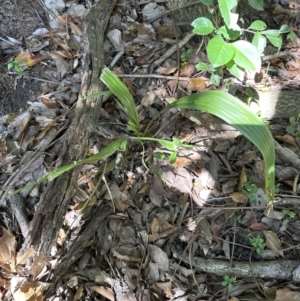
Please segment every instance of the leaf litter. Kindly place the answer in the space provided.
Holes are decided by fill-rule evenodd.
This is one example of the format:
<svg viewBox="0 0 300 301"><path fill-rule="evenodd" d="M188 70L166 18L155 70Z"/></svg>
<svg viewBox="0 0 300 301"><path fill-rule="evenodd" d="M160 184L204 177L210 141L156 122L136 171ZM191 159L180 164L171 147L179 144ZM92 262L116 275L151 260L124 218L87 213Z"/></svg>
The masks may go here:
<svg viewBox="0 0 300 301"><path fill-rule="evenodd" d="M262 298L273 296L271 300L299 300L299 277L297 272L300 238L300 227L298 201L299 138L287 132L288 122L270 123L270 129L281 144L276 143L277 166L276 173L281 188L272 212L266 207L263 185L264 173L262 158L253 145L232 128L210 114L182 111L166 113L151 129L158 137L170 140L177 136L183 143L195 143L194 149L181 150L173 165L166 159L152 157L153 152L162 152L160 147L149 144L144 152L134 146L119 163L114 158L104 166L98 163L82 166L76 189L51 258L47 257L31 248L21 249L25 236L18 223L17 212L11 211L11 189L35 182L49 170L54 169L63 144L80 88L83 49L81 43L87 9L81 4L66 5L64 1L46 1L45 6L56 14L50 16L49 29L41 28L28 38L35 52L35 57L21 51L18 58L28 67L23 76L35 76L35 70L44 75L41 97L34 102L29 102L28 111L12 113L1 117L1 184L2 188L1 207L1 299L6 300L44 300L43 293L51 284L56 269L93 215L93 209L110 203L113 209L72 269L56 285L56 295L69 300L95 299L101 296L109 300L189 300L197 299L202 300L240 300L236 298ZM181 37L168 14L163 14L167 9L163 3L139 3L132 7L129 2L120 1L110 19L109 31L105 42L106 62L116 74L125 75L124 81L136 99L140 122L146 124L168 103L180 97L181 93L211 89L212 84L205 74L198 75L193 65L197 55L206 60L205 53L192 51L188 62L182 66L177 54L166 57L162 65L156 68L154 63ZM112 96L108 96L103 107L102 118L97 126L98 141L90 145L89 154L96 153L101 145L107 145L113 137L127 135L127 130L119 126L104 127L103 120L115 124L127 119ZM280 80L291 86L296 81L299 67L296 60L284 61L275 57L272 63L281 67L277 79L268 78L269 82ZM35 205L39 202L45 183L24 192L20 194L24 204L15 210L25 213L30 221L35 213ZM254 194L257 203L251 203L248 196L242 190L246 181L252 181L259 188ZM266 246L265 252L259 256L249 240L258 237L264 238ZM234 288L228 290L221 285L223 274L236 277ZM101 183L95 194L89 199L100 174L108 170L105 183ZM276 10L291 17L293 13L275 6ZM184 54L191 45L185 44L179 51ZM291 51L291 57L297 57L296 53ZM246 265L247 276L243 274ZM54 295L48 300L56 300ZM261 272L261 267L268 270Z"/></svg>

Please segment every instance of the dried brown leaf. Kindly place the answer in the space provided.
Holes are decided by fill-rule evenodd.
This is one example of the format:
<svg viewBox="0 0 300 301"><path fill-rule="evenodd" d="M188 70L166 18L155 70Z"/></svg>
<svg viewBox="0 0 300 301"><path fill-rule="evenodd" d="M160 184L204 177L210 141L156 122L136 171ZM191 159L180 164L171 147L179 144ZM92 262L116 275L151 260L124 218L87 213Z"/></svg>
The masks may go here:
<svg viewBox="0 0 300 301"><path fill-rule="evenodd" d="M81 28L77 25L72 22L71 21L70 25L72 33L78 36L82 36L83 33Z"/></svg>
<svg viewBox="0 0 300 301"><path fill-rule="evenodd" d="M160 290L164 294L166 298L171 299L174 297L172 293L172 282L168 281L170 282L156 282L154 283L154 287L156 290Z"/></svg>
<svg viewBox="0 0 300 301"><path fill-rule="evenodd" d="M237 203L245 204L246 203L248 198L244 193L240 192L234 192L229 195L232 200Z"/></svg>
<svg viewBox="0 0 300 301"><path fill-rule="evenodd" d="M204 79L200 78L190 78L189 80L188 89L192 91L200 92L206 88L206 83Z"/></svg>
<svg viewBox="0 0 300 301"><path fill-rule="evenodd" d="M265 230L269 229L269 227L262 223L258 223L256 218L254 218L251 223L250 227L249 228L253 230L259 230L257 231Z"/></svg>
<svg viewBox="0 0 300 301"><path fill-rule="evenodd" d="M49 263L49 259L45 256L41 254L35 258L33 262L32 267L31 273L32 273L34 280L39 279L46 275L48 273L47 268L47 264Z"/></svg>
<svg viewBox="0 0 300 301"><path fill-rule="evenodd" d="M158 233L159 231L159 226L160 228L159 221L156 217L155 217L152 222L151 225L151 233L154 235Z"/></svg>
<svg viewBox="0 0 300 301"><path fill-rule="evenodd" d="M296 142L294 137L288 134L286 134L282 136L275 136L276 139L285 143L290 144L296 147L297 149L298 147L298 146Z"/></svg>
<svg viewBox="0 0 300 301"><path fill-rule="evenodd" d="M282 256L283 256L283 251L280 250L281 244L281 242L277 235L272 231L268 230L269 231L265 230L266 231L263 231L266 241L266 245L269 246L267 247L274 251L278 254Z"/></svg>
<svg viewBox="0 0 300 301"><path fill-rule="evenodd" d="M18 252L16 258L16 265L17 265L21 264L19 265L25 264L28 259L36 254L36 251L31 247L27 249L23 252Z"/></svg>
<svg viewBox="0 0 300 301"><path fill-rule="evenodd" d="M243 184L247 181L247 175L246 170L247 169L243 168L239 177L238 183L237 186L237 191L240 191L238 192L242 191Z"/></svg>
<svg viewBox="0 0 300 301"><path fill-rule="evenodd" d="M1 227L2 231L2 235L0 239L0 264L14 264L15 262L15 257L14 259L15 253L16 241L14 236L3 227Z"/></svg>
<svg viewBox="0 0 300 301"><path fill-rule="evenodd" d="M288 289L278 289L276 293L276 297L274 301L300 301L300 292L298 291L292 291Z"/></svg>
<svg viewBox="0 0 300 301"><path fill-rule="evenodd" d="M145 107L148 107L152 105L156 96L154 92L150 91L148 91L145 96L144 95L141 101L141 105Z"/></svg>
<svg viewBox="0 0 300 301"><path fill-rule="evenodd" d="M82 283L77 289L74 296L73 301L77 301L80 300L83 294L84 288L84 287Z"/></svg>

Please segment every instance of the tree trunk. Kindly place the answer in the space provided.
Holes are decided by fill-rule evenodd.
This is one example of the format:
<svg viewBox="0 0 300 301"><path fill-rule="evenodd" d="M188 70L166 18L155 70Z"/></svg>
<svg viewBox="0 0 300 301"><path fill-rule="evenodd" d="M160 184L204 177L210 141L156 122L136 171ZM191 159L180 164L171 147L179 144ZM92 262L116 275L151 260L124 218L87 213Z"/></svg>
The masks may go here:
<svg viewBox="0 0 300 301"><path fill-rule="evenodd" d="M102 103L102 97L98 97L86 99L83 98L92 93L96 93L103 90L103 86L99 78L103 69L104 53L103 46L105 29L112 10L115 4L115 0L100 0L91 8L87 18L87 22L85 30L84 39L85 54L84 61L84 71L80 95L77 104L74 118L70 126L67 140L65 141L60 160L60 165L62 166L81 159L85 157L88 147L88 141L94 125L98 120L100 116L100 110ZM46 189L42 195L33 219L30 233L23 245L22 249L25 249L32 245L39 250L42 254L49 255L52 247L56 242L59 229L62 227L64 217L70 202L74 194L74 188L77 181L79 169L77 168L65 173L48 184Z"/></svg>

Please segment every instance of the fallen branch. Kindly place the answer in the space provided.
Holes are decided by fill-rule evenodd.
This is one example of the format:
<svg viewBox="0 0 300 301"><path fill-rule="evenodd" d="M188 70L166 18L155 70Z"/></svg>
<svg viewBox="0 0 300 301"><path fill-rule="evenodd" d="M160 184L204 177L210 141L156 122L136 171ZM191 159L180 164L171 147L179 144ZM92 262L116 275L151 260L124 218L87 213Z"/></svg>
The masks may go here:
<svg viewBox="0 0 300 301"><path fill-rule="evenodd" d="M188 254L183 254L172 247L173 256L176 258L189 265L191 264L195 269L201 272L205 272L209 274L215 274L219 276L224 276L230 274L234 275L238 278L268 278L282 280L292 280L292 272L299 266L299 262L295 260L274 260L258 262L252 262L250 268L249 262L235 262L232 268L229 261L217 259L207 259L200 257L195 257L189 258Z"/></svg>

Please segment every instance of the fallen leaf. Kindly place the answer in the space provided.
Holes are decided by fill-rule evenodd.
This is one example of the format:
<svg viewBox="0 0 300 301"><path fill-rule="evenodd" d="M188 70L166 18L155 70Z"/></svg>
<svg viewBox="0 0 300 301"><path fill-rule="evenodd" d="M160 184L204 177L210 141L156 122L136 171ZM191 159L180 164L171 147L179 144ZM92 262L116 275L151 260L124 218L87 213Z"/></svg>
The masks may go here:
<svg viewBox="0 0 300 301"><path fill-rule="evenodd" d="M292 136L288 134L286 134L282 136L275 136L276 139L285 143L290 144L296 147L297 149L298 147L298 146L296 142L295 143L295 138Z"/></svg>
<svg viewBox="0 0 300 301"><path fill-rule="evenodd" d="M0 239L0 264L10 264L11 261L14 261L14 258L16 243L15 237L3 227L1 227L2 231L2 236Z"/></svg>
<svg viewBox="0 0 300 301"><path fill-rule="evenodd" d="M27 249L23 252L18 252L16 258L16 265L23 264L25 264L28 259L36 254L36 251L31 247Z"/></svg>
<svg viewBox="0 0 300 301"><path fill-rule="evenodd" d="M167 271L169 268L169 259L167 255L162 249L155 245L150 245L148 246L149 250L149 254L152 261L159 264L158 269L161 271Z"/></svg>
<svg viewBox="0 0 300 301"><path fill-rule="evenodd" d="M298 291L292 291L288 289L278 289L276 293L276 297L274 301L300 301L300 292Z"/></svg>
<svg viewBox="0 0 300 301"><path fill-rule="evenodd" d="M244 204L247 202L247 198L248 198L244 193L240 192L234 192L229 195L232 200L237 203L241 203Z"/></svg>
<svg viewBox="0 0 300 301"><path fill-rule="evenodd" d="M170 282L155 282L154 284L154 288L159 290L164 294L166 298L171 299L174 297L171 290L172 290L172 282L168 281Z"/></svg>
<svg viewBox="0 0 300 301"><path fill-rule="evenodd" d="M258 223L256 218L254 218L251 223L250 227L249 228L253 230L265 230L269 229L269 227L262 223Z"/></svg>
<svg viewBox="0 0 300 301"><path fill-rule="evenodd" d="M192 91L200 92L206 88L206 82L201 78L190 78L189 80L188 89Z"/></svg>
<svg viewBox="0 0 300 301"><path fill-rule="evenodd" d="M281 242L277 235L272 231L263 231L266 241L266 243L267 247L274 251L278 254L282 256L283 256L283 251L280 250L281 244Z"/></svg>
<svg viewBox="0 0 300 301"><path fill-rule="evenodd" d="M152 222L151 225L151 232L153 235L158 233L159 231L159 225L160 227L159 222L159 220L155 217Z"/></svg>

